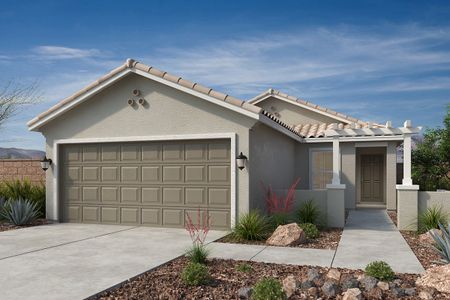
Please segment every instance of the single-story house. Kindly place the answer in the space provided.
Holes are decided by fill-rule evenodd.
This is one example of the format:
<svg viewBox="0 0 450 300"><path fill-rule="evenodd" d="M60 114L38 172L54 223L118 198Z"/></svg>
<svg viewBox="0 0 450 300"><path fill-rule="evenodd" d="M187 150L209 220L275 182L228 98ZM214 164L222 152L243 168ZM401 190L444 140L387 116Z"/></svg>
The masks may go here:
<svg viewBox="0 0 450 300"><path fill-rule="evenodd" d="M298 188L300 198L307 197L323 202L330 226L343 226L345 210L363 207L379 207L393 210L397 208L399 195L396 190L405 190L405 198L411 197L407 192L416 189L411 180L411 135L420 131L407 120L401 128L392 128L391 123L377 124L357 119L271 89L247 101L241 100L133 60L129 58L125 63L75 94L65 99L28 122L29 129L43 133L46 140L46 152L52 163L47 173L47 218L63 222L71 222L184 227L186 213L193 214L200 208L208 211L214 228L231 228L240 214L256 209L265 210L265 196L261 188L261 182L281 191L287 189L297 177L301 178ZM402 185L396 187L396 147L404 142L404 176Z"/></svg>

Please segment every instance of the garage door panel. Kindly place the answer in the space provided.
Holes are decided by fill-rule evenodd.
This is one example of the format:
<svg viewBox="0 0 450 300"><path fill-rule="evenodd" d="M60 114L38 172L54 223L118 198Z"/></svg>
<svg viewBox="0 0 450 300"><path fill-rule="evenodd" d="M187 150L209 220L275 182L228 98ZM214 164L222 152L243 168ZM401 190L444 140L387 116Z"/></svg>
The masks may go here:
<svg viewBox="0 0 450 300"><path fill-rule="evenodd" d="M231 191L230 182L230 142L219 140L194 140L192 141L170 141L119 143L79 144L63 145L61 149L61 170L60 193L63 221L76 222L177 227L185 227L185 212L196 213L198 209L206 211L218 220L212 220L215 228L225 228L229 224Z"/></svg>
<svg viewBox="0 0 450 300"><path fill-rule="evenodd" d="M220 229L220 228L225 229L230 228L230 212L228 211L210 210L209 213L210 218L212 227Z"/></svg>

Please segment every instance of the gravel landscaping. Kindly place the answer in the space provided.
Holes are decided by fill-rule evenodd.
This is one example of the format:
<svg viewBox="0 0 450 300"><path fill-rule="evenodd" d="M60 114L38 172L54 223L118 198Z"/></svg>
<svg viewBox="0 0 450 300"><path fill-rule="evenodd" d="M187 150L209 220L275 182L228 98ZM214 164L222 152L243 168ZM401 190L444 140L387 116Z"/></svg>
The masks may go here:
<svg viewBox="0 0 450 300"><path fill-rule="evenodd" d="M419 237L420 236L417 232L409 231L400 231L400 232L424 268L424 269L428 269L435 266L440 265L435 262L440 260L440 255L436 252L431 244L421 241ZM397 213L393 211L388 211L388 214L394 223L397 226Z"/></svg>
<svg viewBox="0 0 450 300"><path fill-rule="evenodd" d="M22 226L18 226L13 224L5 223L0 223L0 232L18 229L29 227L42 225L49 224L49 222L45 219L39 219L30 224Z"/></svg>
<svg viewBox="0 0 450 300"><path fill-rule="evenodd" d="M319 237L314 239L308 239L304 242L300 244L288 247L310 248L319 249L328 249L333 250L337 249L343 230L342 228L328 228L320 231ZM239 241L233 238L234 237L230 234L218 240L217 242L228 243L252 244L259 245L265 245L265 241L249 241L245 240Z"/></svg>
<svg viewBox="0 0 450 300"><path fill-rule="evenodd" d="M208 284L199 286L187 286L181 279L182 270L188 263L187 259L182 257L145 273L110 290L95 296L91 299L245 299L251 289L260 278L267 277L273 277L284 283L285 291L292 293L288 299L316 299L320 297L325 298L341 299L346 290L350 289L347 293L359 293L365 299L420 299L419 295L431 299L450 299L450 295L438 292L432 289L425 289L415 286L415 282L419 275L407 274L397 274L392 282L378 282L375 278L363 275L362 270L334 269L331 273L328 268L297 266L228 260L212 259L207 264L211 278ZM243 272L242 264L248 265Z"/></svg>

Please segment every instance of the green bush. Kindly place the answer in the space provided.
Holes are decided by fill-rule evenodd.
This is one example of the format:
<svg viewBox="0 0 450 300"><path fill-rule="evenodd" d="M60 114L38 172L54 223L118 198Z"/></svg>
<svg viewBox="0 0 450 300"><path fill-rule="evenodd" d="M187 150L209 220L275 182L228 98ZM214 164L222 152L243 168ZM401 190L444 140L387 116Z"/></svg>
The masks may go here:
<svg viewBox="0 0 450 300"><path fill-rule="evenodd" d="M298 214L300 223L309 223L316 224L318 223L318 219L320 215L320 211L318 207L314 204L313 200L310 200L303 203L302 204L299 209Z"/></svg>
<svg viewBox="0 0 450 300"><path fill-rule="evenodd" d="M0 184L0 197L3 197L8 200L23 199L27 199L32 202L36 204L39 213L39 217L45 218L45 206L46 192L44 183L34 184L27 179L20 181L21 180L6 181Z"/></svg>
<svg viewBox="0 0 450 300"><path fill-rule="evenodd" d="M207 258L209 254L209 252L204 245L195 243L191 247L186 253L186 257L188 258L191 263L195 263L206 264Z"/></svg>
<svg viewBox="0 0 450 300"><path fill-rule="evenodd" d="M236 269L237 271L245 273L249 273L254 270L253 269L251 265L244 263L242 263L238 265L237 264Z"/></svg>
<svg viewBox="0 0 450 300"><path fill-rule="evenodd" d="M210 278L208 271L208 269L205 265L197 263L189 263L183 270L181 276L182 279L185 284L193 286L197 286L207 284Z"/></svg>
<svg viewBox="0 0 450 300"><path fill-rule="evenodd" d="M447 222L448 216L442 211L442 207L434 206L433 207L429 207L426 211L422 212L419 216L419 232L423 233L426 232L431 229L439 229L439 224L446 224Z"/></svg>
<svg viewBox="0 0 450 300"><path fill-rule="evenodd" d="M298 225L303 229L303 230L307 239L314 239L319 237L320 235L320 233L316 225L315 225L311 223L302 223Z"/></svg>
<svg viewBox="0 0 450 300"><path fill-rule="evenodd" d="M280 212L270 215L270 220L269 220L273 229L275 229L279 226L281 225L285 225L289 223L289 214Z"/></svg>
<svg viewBox="0 0 450 300"><path fill-rule="evenodd" d="M233 230L232 234L233 238L240 240L263 240L267 238L270 232L271 228L270 223L267 217L261 214L257 211L251 211L250 213L241 215L236 225Z"/></svg>
<svg viewBox="0 0 450 300"><path fill-rule="evenodd" d="M28 200L19 199L17 200L8 200L0 213L1 216L10 223L19 226L26 225L32 223L38 217L39 213L37 209L37 204L32 202Z"/></svg>
<svg viewBox="0 0 450 300"><path fill-rule="evenodd" d="M279 300L285 298L285 294L282 288L281 284L277 279L273 278L263 278L255 284L251 298L253 300Z"/></svg>
<svg viewBox="0 0 450 300"><path fill-rule="evenodd" d="M390 266L386 262L382 261L375 261L370 263L366 266L365 271L366 274L375 278L382 281L390 281L394 279L395 274Z"/></svg>

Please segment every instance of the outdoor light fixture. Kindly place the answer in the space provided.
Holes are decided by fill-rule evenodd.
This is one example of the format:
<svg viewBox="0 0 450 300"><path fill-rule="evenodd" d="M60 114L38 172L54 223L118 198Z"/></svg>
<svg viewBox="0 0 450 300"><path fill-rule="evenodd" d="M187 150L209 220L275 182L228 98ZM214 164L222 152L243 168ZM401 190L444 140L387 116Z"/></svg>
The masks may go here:
<svg viewBox="0 0 450 300"><path fill-rule="evenodd" d="M245 162L247 159L247 157L241 152L236 158L237 165L240 170L244 169L245 167Z"/></svg>
<svg viewBox="0 0 450 300"><path fill-rule="evenodd" d="M45 171L49 168L52 163L52 160L50 159L45 156L44 157L42 161L40 161L40 162L42 169Z"/></svg>

